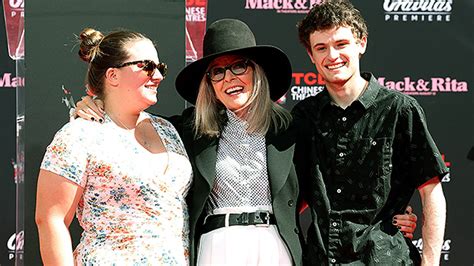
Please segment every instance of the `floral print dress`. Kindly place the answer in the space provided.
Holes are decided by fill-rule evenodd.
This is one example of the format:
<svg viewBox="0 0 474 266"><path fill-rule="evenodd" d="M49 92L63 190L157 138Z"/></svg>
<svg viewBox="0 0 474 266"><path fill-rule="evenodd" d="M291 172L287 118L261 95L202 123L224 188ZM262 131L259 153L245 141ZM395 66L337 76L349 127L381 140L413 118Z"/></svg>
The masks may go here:
<svg viewBox="0 0 474 266"><path fill-rule="evenodd" d="M185 199L192 177L192 169L182 142L173 126L167 120L147 114L166 148L167 153L153 154L138 144L131 133L119 127L106 116L104 124L96 123L81 119L69 123L56 133L53 141L48 147L42 163L41 168L57 174L81 186L84 190L76 212L78 220L83 229L81 240L74 252L76 265L189 265L188 213ZM158 167L163 161L167 162L167 167Z"/></svg>

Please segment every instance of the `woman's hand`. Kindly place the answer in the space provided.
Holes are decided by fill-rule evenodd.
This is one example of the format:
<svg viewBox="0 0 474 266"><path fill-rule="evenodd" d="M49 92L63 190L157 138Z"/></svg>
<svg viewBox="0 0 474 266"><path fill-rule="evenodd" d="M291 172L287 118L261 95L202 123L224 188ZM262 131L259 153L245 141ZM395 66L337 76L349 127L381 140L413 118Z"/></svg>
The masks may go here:
<svg viewBox="0 0 474 266"><path fill-rule="evenodd" d="M405 211L405 214L397 215L396 214L393 218L393 225L397 227L403 234L406 238L413 239L413 234L416 228L417 217L412 211L412 207L408 205Z"/></svg>
<svg viewBox="0 0 474 266"><path fill-rule="evenodd" d="M84 119L93 121L97 121L101 123L104 121L104 113L105 115L103 101L96 99L95 100L91 97L89 96L85 96L83 97L82 97L81 101L77 102L75 111L76 117L80 117Z"/></svg>

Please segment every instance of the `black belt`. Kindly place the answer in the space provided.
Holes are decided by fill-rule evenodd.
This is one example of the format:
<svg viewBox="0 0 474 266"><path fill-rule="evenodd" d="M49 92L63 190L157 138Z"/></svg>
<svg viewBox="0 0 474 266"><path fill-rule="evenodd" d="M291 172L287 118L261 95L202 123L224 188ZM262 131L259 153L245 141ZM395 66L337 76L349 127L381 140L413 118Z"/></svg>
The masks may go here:
<svg viewBox="0 0 474 266"><path fill-rule="evenodd" d="M202 229L202 235L213 230L226 226L226 215L228 215L228 226L239 225L248 225L263 226L267 227L271 224L275 224L275 220L274 215L266 211L255 211L257 212L234 214L221 214L208 216L206 219Z"/></svg>

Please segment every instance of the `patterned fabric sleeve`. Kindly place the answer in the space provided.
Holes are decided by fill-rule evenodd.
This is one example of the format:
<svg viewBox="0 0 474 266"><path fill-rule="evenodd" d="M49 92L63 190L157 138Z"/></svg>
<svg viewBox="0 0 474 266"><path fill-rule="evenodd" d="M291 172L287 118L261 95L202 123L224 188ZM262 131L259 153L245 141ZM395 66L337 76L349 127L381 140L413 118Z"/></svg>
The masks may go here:
<svg viewBox="0 0 474 266"><path fill-rule="evenodd" d="M76 120L67 124L56 133L54 138L50 145L47 148L41 165L41 169L50 171L63 177L77 184L83 188L87 182L84 174L86 170L88 158L87 151L87 144L84 143L86 134L84 126L86 122L81 119Z"/></svg>
<svg viewBox="0 0 474 266"><path fill-rule="evenodd" d="M405 110L405 117L407 124L407 134L409 135L410 171L413 177L416 179L415 184L418 187L437 175L441 179L448 171L440 153L432 137L429 133L424 112L421 106L413 99Z"/></svg>

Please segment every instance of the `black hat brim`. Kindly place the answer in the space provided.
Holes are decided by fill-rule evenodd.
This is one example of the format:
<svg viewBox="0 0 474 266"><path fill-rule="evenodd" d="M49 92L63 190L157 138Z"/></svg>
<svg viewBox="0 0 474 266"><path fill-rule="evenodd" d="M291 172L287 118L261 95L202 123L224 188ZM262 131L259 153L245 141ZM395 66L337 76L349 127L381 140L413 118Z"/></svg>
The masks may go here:
<svg viewBox="0 0 474 266"><path fill-rule="evenodd" d="M280 99L287 91L290 85L292 76L292 70L290 62L285 53L280 49L274 46L266 45L259 45L255 46L216 53L202 58L186 66L178 75L175 82L175 85L178 92L186 101L195 104L197 97L200 83L211 61L221 56L230 54L235 55L239 55L252 60L262 67L269 82L270 96L273 101Z"/></svg>

